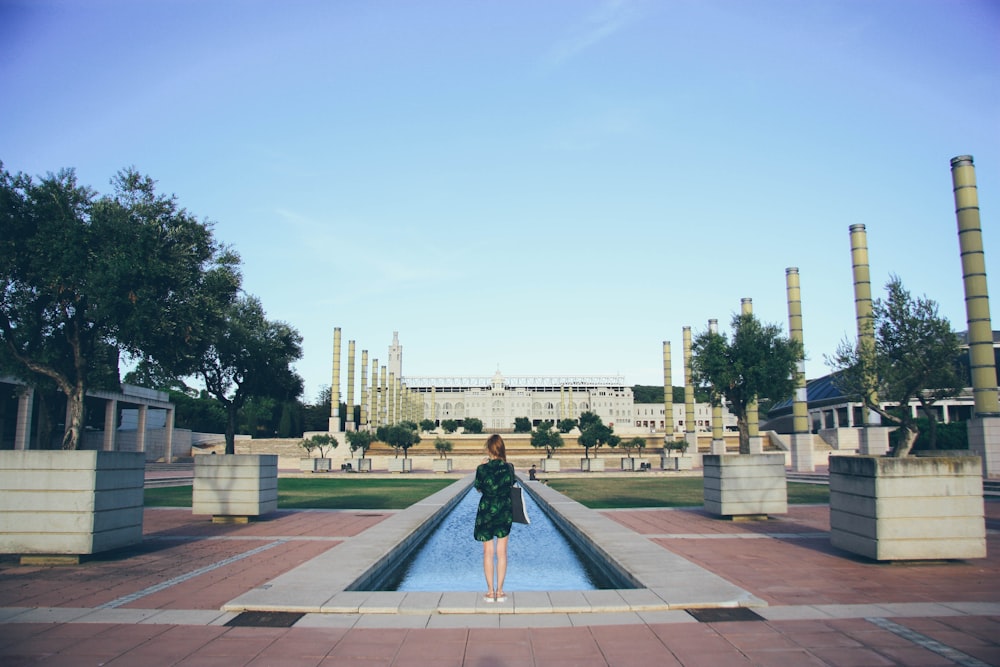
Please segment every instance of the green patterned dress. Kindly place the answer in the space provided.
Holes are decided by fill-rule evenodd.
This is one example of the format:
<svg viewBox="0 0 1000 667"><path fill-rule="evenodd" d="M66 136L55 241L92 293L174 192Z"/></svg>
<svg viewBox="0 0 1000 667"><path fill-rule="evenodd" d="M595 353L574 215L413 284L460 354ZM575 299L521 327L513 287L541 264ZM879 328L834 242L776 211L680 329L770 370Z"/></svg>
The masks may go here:
<svg viewBox="0 0 1000 667"><path fill-rule="evenodd" d="M502 538L510 534L512 522L512 509L510 495L510 490L515 481L514 471L511 465L501 459L494 459L478 466L474 485L475 489L482 493L478 506L474 530L475 539L483 542L488 541L495 537Z"/></svg>

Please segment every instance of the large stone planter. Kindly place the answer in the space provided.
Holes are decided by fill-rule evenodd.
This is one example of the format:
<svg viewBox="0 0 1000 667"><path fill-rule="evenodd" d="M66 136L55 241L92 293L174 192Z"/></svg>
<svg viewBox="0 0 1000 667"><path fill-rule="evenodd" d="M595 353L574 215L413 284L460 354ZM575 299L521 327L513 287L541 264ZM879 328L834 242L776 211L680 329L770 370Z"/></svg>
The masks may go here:
<svg viewBox="0 0 1000 667"><path fill-rule="evenodd" d="M560 472L560 463L559 459L544 458L540 460L540 469L544 472L548 473L555 472Z"/></svg>
<svg viewBox="0 0 1000 667"><path fill-rule="evenodd" d="M76 562L81 556L140 543L142 539L145 454L141 452L0 450L0 553L22 554L22 562L42 560L36 555L59 556L55 561Z"/></svg>
<svg viewBox="0 0 1000 667"><path fill-rule="evenodd" d="M692 456L665 456L661 458L661 467L663 470L684 471L693 469L693 464L694 460Z"/></svg>
<svg viewBox="0 0 1000 667"><path fill-rule="evenodd" d="M330 472L331 468L332 460L328 458L299 458L301 472Z"/></svg>
<svg viewBox="0 0 1000 667"><path fill-rule="evenodd" d="M438 458L433 460L433 471L436 473L448 473L452 471L453 467L453 459L442 459Z"/></svg>
<svg viewBox="0 0 1000 667"><path fill-rule="evenodd" d="M406 458L394 458L388 460L388 471L391 473L395 473L412 472L412 459Z"/></svg>
<svg viewBox="0 0 1000 667"><path fill-rule="evenodd" d="M370 472L372 468L372 458L361 458L352 460L355 470L359 472Z"/></svg>
<svg viewBox="0 0 1000 667"><path fill-rule="evenodd" d="M787 514L787 488L783 454L755 454L727 455L707 455L703 456L704 482L704 507L707 512L720 516L739 518L763 518L770 514Z"/></svg>
<svg viewBox="0 0 1000 667"><path fill-rule="evenodd" d="M581 467L581 471L590 472L603 472L605 469L605 464L603 459L594 458L592 459L588 458L580 459Z"/></svg>
<svg viewBox="0 0 1000 667"><path fill-rule="evenodd" d="M917 457L831 456L830 461L830 507L831 545L874 560L964 559L987 557L981 460L974 456L948 457Z"/></svg>
<svg viewBox="0 0 1000 667"><path fill-rule="evenodd" d="M628 457L621 457L621 470L626 471L634 471L636 462L634 458Z"/></svg>
<svg viewBox="0 0 1000 667"><path fill-rule="evenodd" d="M205 456L195 456L192 511L195 515L210 514L215 522L246 522L252 517L261 516L277 510L277 455L235 455Z"/></svg>

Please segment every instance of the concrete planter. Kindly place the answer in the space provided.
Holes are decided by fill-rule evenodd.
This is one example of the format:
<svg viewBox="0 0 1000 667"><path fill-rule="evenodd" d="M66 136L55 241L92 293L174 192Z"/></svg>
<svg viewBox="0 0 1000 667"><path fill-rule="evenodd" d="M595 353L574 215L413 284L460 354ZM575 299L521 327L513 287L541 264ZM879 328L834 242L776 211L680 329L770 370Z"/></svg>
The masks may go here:
<svg viewBox="0 0 1000 667"><path fill-rule="evenodd" d="M636 462L634 458L628 457L621 457L621 469L624 471L634 471L636 468Z"/></svg>
<svg viewBox="0 0 1000 667"><path fill-rule="evenodd" d="M195 469L193 491L192 514L208 514L213 516L213 520L219 522L232 521L241 522L273 512L277 509L277 455L222 455L220 456L195 456Z"/></svg>
<svg viewBox="0 0 1000 667"><path fill-rule="evenodd" d="M867 456L831 456L830 461L830 507L831 545L874 560L966 559L987 557L981 461L976 456L898 458Z"/></svg>
<svg viewBox="0 0 1000 667"><path fill-rule="evenodd" d="M433 459L433 471L437 473L448 473L452 471L453 467L453 460L449 458L450 459Z"/></svg>
<svg viewBox="0 0 1000 667"><path fill-rule="evenodd" d="M300 470L304 472L330 472L332 460L328 458L300 458Z"/></svg>
<svg viewBox="0 0 1000 667"><path fill-rule="evenodd" d="M694 458L690 456L672 456L670 457L663 457L661 460L661 467L665 470L684 471L693 469Z"/></svg>
<svg viewBox="0 0 1000 667"><path fill-rule="evenodd" d="M540 460L540 467L541 471L549 473L554 472L560 472L560 461L557 459L544 458Z"/></svg>
<svg viewBox="0 0 1000 667"><path fill-rule="evenodd" d="M388 472L395 473L412 472L412 459L406 458L394 458L388 460Z"/></svg>
<svg viewBox="0 0 1000 667"><path fill-rule="evenodd" d="M604 472L605 468L605 464L603 459L593 458L580 459L581 467L581 471L590 472Z"/></svg>
<svg viewBox="0 0 1000 667"><path fill-rule="evenodd" d="M0 553L51 555L65 556L59 560L78 561L80 556L140 543L142 538L145 455L139 452L18 450L0 452ZM24 556L21 561L30 562L32 557Z"/></svg>
<svg viewBox="0 0 1000 667"><path fill-rule="evenodd" d="M359 472L370 472L372 468L372 459L368 458L361 458L352 460L355 470Z"/></svg>
<svg viewBox="0 0 1000 667"><path fill-rule="evenodd" d="M727 455L707 455L703 456L704 480L704 506L706 511L719 516L732 517L765 517L770 514L787 514L787 489L783 454L755 454Z"/></svg>

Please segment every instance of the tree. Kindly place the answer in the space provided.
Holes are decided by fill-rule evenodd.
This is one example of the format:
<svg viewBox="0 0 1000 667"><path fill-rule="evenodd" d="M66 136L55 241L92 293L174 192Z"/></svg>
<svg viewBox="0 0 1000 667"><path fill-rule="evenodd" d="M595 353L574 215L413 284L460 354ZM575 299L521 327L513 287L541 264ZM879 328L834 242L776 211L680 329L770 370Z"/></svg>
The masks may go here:
<svg viewBox="0 0 1000 667"><path fill-rule="evenodd" d="M250 398L294 398L302 393L303 380L291 369L291 364L301 357L301 335L288 324L268 320L258 298L248 296L239 299L227 309L223 324L201 356L198 372L208 392L216 398L227 411L226 442L226 454L234 454L237 413Z"/></svg>
<svg viewBox="0 0 1000 667"><path fill-rule="evenodd" d="M338 447L339 443L335 436L328 434L314 434L309 438L301 440L299 444L311 455L314 449L318 450L320 455L319 458L326 458L326 451L334 449Z"/></svg>
<svg viewBox="0 0 1000 667"><path fill-rule="evenodd" d="M640 454L647 444L645 439L637 436L621 443L626 452L626 455L630 458L632 458L631 454L631 450L634 449L638 450Z"/></svg>
<svg viewBox="0 0 1000 667"><path fill-rule="evenodd" d="M483 431L483 422L478 418L468 418L463 421L463 429L465 433L474 434L481 434Z"/></svg>
<svg viewBox="0 0 1000 667"><path fill-rule="evenodd" d="M527 417L516 417L514 424L514 433L526 433L531 432L532 429L530 419Z"/></svg>
<svg viewBox="0 0 1000 667"><path fill-rule="evenodd" d="M393 425L384 427L380 427L378 435L379 439L395 449L398 457L398 450L403 449L405 460L409 448L419 443L421 439L415 428L411 428L408 424L403 423Z"/></svg>
<svg viewBox="0 0 1000 667"><path fill-rule="evenodd" d="M579 444L585 448L585 458L589 459L589 450L592 448L598 448L604 444L608 444L612 437L617 438L619 436L614 435L611 427L604 425L600 417L594 413L588 411L583 413L580 418L580 423L581 433L577 440Z"/></svg>
<svg viewBox="0 0 1000 667"><path fill-rule="evenodd" d="M693 384L711 388L711 403L718 406L724 397L730 410L737 418L739 434L739 450L741 454L749 454L749 429L747 415L749 406L760 397L784 398L792 394L795 386L795 371L802 352L800 342L781 336L778 325L761 323L753 314L738 314L732 318L733 333L731 342L725 335L708 330L695 337L692 346L691 375Z"/></svg>
<svg viewBox="0 0 1000 667"><path fill-rule="evenodd" d="M569 418L565 418L560 420L559 421L557 427L560 433L564 434L568 433L577 426L577 420Z"/></svg>
<svg viewBox="0 0 1000 667"><path fill-rule="evenodd" d="M911 400L918 401L928 421L929 439L928 448L936 449L936 421L931 406L938 400L957 395L965 385L960 363L960 342L946 318L939 316L937 303L925 297L913 298L897 276L892 276L886 286L886 297L873 303L874 345L843 341L833 358L826 361L836 370L835 384L846 394L859 397L865 407L876 412L886 421L899 425L901 433L896 439L892 452L893 456L908 456L919 434L919 427L910 410ZM884 407L883 401L900 406L895 410Z"/></svg>
<svg viewBox="0 0 1000 667"><path fill-rule="evenodd" d="M447 435L455 432L458 428L458 424L456 420L450 419L441 421L441 426Z"/></svg>
<svg viewBox="0 0 1000 667"><path fill-rule="evenodd" d="M530 442L533 447L540 448L544 448L546 452L546 458L551 458L554 450L562 447L564 443L561 434L556 431L552 431L552 421L542 421L532 434Z"/></svg>
<svg viewBox="0 0 1000 667"><path fill-rule="evenodd" d="M374 437L371 431L350 431L345 433L345 436L352 452L360 451L359 458L364 458L366 452L370 447L373 441Z"/></svg>
<svg viewBox="0 0 1000 667"><path fill-rule="evenodd" d="M429 432L433 431L436 427L434 421L430 419L422 419L419 424L420 430L424 432Z"/></svg>
<svg viewBox="0 0 1000 667"><path fill-rule="evenodd" d="M52 382L67 398L68 413L61 447L74 450L79 446L84 422L84 398L89 388L119 389L118 362L121 353L138 360L152 360L174 378L191 372L205 329L239 288L238 256L215 243L209 227L178 207L176 199L156 194L154 181L131 170L121 171L113 181L114 194L102 197L78 183L72 169L49 175L37 182L24 174L10 175L0 163L0 348L0 368L37 388Z"/></svg>
<svg viewBox="0 0 1000 667"><path fill-rule="evenodd" d="M442 459L446 458L446 454L452 451L453 447L451 442L440 437L437 437L435 441L434 447L439 454Z"/></svg>

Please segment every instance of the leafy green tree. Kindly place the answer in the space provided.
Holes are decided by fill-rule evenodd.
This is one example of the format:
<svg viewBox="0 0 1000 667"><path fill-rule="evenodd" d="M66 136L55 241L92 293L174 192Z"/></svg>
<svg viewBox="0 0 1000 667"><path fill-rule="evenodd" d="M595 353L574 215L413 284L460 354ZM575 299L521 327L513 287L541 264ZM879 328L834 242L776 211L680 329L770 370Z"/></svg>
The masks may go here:
<svg viewBox="0 0 1000 667"><path fill-rule="evenodd" d="M790 396L795 387L794 372L802 353L801 345L796 341L782 336L777 325L761 323L753 314L738 314L732 318L733 335L731 341L726 335L707 330L695 337L692 346L691 374L693 384L712 389L712 404L717 405L725 399L731 412L737 417L740 453L749 454L749 430L747 416L748 408L758 397L783 398Z"/></svg>
<svg viewBox="0 0 1000 667"><path fill-rule="evenodd" d="M90 188L79 185L72 169L49 175L37 182L24 174L12 175L0 166L0 349L0 369L36 387L50 381L67 397L68 415L61 447L77 449L85 422L84 397L89 388L119 389L118 360L121 353L140 362L153 359L170 376L183 376L192 370L205 331L214 325L213 318L233 298L239 286L239 257L215 243L210 228L179 207L175 199L156 194L154 181L131 170L121 171L113 181L114 194L100 197Z"/></svg>
<svg viewBox="0 0 1000 667"><path fill-rule="evenodd" d="M339 442L336 437L330 434L315 434L310 437L302 440L298 443L311 455L314 449L319 451L319 458L327 458L326 451L334 449L339 446Z"/></svg>
<svg viewBox="0 0 1000 667"><path fill-rule="evenodd" d="M604 425L601 417L589 411L582 414L580 418L581 433L577 439L579 444L585 448L585 458L589 459L589 452L591 448L598 448L613 441L617 446L618 438L613 432L613 428Z"/></svg>
<svg viewBox="0 0 1000 667"><path fill-rule="evenodd" d="M551 458L554 450L561 448L564 444L562 436L559 432L551 430L553 425L551 421L542 421L532 434L530 442L533 447L538 448L544 448L546 452L546 458Z"/></svg>
<svg viewBox="0 0 1000 667"><path fill-rule="evenodd" d="M577 425L577 419L565 418L558 421L558 429L560 433L564 434L568 433L574 429Z"/></svg>
<svg viewBox="0 0 1000 667"><path fill-rule="evenodd" d="M632 458L631 452L633 449L637 450L640 454L647 444L645 439L637 436L622 442L621 446L625 449L627 457Z"/></svg>
<svg viewBox="0 0 1000 667"><path fill-rule="evenodd" d="M526 417L516 417L514 425L514 433L529 433L532 429L530 419Z"/></svg>
<svg viewBox="0 0 1000 667"><path fill-rule="evenodd" d="M172 390L168 392L171 401L175 406L175 427L203 433L224 433L227 418L225 411L219 403L201 391L196 397L182 391Z"/></svg>
<svg viewBox="0 0 1000 667"><path fill-rule="evenodd" d="M441 426L447 435L455 432L458 428L458 422L452 419L448 419L441 422Z"/></svg>
<svg viewBox="0 0 1000 667"><path fill-rule="evenodd" d="M913 298L897 276L892 276L886 286L887 297L878 299L873 303L874 345L870 346L847 341L842 342L833 358L826 361L836 370L836 385L846 394L859 397L865 407L878 413L886 422L897 424L902 432L896 439L892 452L893 456L908 456L921 431L908 406L915 399L928 417L928 449L936 448L936 421L932 407L936 401L957 395L965 385L960 363L959 340L947 319L939 316L937 303L925 297ZM894 410L883 406L882 401L895 404L900 407Z"/></svg>
<svg viewBox="0 0 1000 667"><path fill-rule="evenodd" d="M453 447L452 443L449 441L440 437L437 437L434 444L435 449L443 460L447 454L452 451Z"/></svg>
<svg viewBox="0 0 1000 667"><path fill-rule="evenodd" d="M435 430L435 424L433 420L429 419L422 419L419 424L421 432L430 432Z"/></svg>
<svg viewBox="0 0 1000 667"><path fill-rule="evenodd" d="M580 415L578 423L581 432L593 425L598 424L604 424L600 416L590 411L586 411Z"/></svg>
<svg viewBox="0 0 1000 667"><path fill-rule="evenodd" d="M463 428L465 433L474 434L481 434L483 431L483 422L477 418L466 418L463 422Z"/></svg>
<svg viewBox="0 0 1000 667"><path fill-rule="evenodd" d="M415 428L412 428L404 423L400 423L379 429L380 431L379 439L395 449L398 457L398 452L401 448L406 459L409 448L419 443L421 439Z"/></svg>
<svg viewBox="0 0 1000 667"><path fill-rule="evenodd" d="M292 398L301 394L303 382L290 366L302 356L300 334L287 324L268 320L258 299L247 296L239 299L227 309L224 324L217 332L217 336L201 357L198 373L208 392L216 398L227 411L226 454L235 454L235 437L237 414L250 398Z"/></svg>
<svg viewBox="0 0 1000 667"><path fill-rule="evenodd" d="M374 434L370 431L350 431L345 433L351 451L356 452L360 451L359 458L365 458L365 454L370 447L374 439Z"/></svg>

